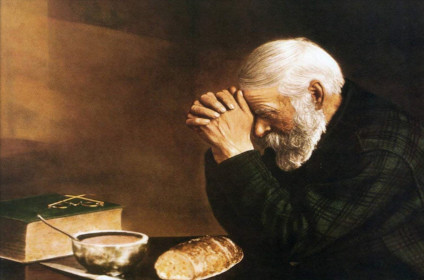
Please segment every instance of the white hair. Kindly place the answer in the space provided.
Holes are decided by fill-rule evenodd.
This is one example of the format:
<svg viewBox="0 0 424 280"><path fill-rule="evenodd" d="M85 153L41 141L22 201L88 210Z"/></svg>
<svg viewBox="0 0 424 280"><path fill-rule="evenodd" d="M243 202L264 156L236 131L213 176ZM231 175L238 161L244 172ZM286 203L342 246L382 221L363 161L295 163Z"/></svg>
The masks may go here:
<svg viewBox="0 0 424 280"><path fill-rule="evenodd" d="M341 69L336 61L324 50L316 44L304 38L296 38L292 39L271 41L260 46L251 53L243 64L239 71L239 81L241 89L257 89L278 86L279 92L285 96L294 97L304 93L311 81L316 80L320 81L328 94L340 94L344 81Z"/></svg>

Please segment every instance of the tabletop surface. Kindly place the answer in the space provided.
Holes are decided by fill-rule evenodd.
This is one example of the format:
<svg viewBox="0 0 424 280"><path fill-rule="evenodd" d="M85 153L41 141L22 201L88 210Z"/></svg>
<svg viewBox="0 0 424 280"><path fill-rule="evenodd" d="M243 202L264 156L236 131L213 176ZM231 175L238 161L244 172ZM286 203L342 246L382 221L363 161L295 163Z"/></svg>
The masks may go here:
<svg viewBox="0 0 424 280"><path fill-rule="evenodd" d="M15 280L35 280L63 280L82 279L80 277L55 270L44 266L38 263L24 264L17 263L1 259L0 262L0 279ZM139 280L154 280L159 279L154 269L154 264L159 255L178 243L186 241L194 237L150 237L150 243L148 254L134 274L124 279ZM236 279L236 276L240 270L241 264L239 264L222 274L209 279L217 280ZM49 260L48 261L67 265L83 269L83 267L79 265L73 256L66 257Z"/></svg>

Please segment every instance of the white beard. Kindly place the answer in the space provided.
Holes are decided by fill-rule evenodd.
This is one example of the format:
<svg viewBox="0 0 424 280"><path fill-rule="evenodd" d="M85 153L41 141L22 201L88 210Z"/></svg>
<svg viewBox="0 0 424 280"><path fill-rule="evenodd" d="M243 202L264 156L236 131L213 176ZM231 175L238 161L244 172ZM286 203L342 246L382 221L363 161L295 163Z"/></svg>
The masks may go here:
<svg viewBox="0 0 424 280"><path fill-rule="evenodd" d="M298 168L311 157L312 153L325 130L326 130L326 120L322 110L316 110L309 94L302 97L292 97L291 102L296 111L294 118L294 127L289 133L277 132L271 132L261 139L255 138L255 142L262 148L271 147L276 153L276 163L281 170L290 171Z"/></svg>

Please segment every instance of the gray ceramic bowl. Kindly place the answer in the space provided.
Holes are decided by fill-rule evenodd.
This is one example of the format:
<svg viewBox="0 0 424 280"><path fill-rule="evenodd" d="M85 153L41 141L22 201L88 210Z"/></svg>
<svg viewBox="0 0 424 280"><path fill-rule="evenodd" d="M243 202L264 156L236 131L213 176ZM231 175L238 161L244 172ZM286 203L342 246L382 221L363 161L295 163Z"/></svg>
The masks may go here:
<svg viewBox="0 0 424 280"><path fill-rule="evenodd" d="M104 231L96 231L83 233L76 236L78 240L72 240L72 244L73 252L78 262L86 268L88 272L98 274L104 274L112 276L118 276L129 272L138 266L147 253L148 243L148 236L142 233L119 230L108 230Z"/></svg>

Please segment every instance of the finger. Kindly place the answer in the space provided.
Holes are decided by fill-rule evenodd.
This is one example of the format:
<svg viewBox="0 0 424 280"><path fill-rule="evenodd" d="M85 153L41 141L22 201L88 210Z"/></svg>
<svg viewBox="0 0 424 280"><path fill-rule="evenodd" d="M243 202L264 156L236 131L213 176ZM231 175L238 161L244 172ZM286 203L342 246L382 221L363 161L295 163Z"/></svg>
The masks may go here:
<svg viewBox="0 0 424 280"><path fill-rule="evenodd" d="M216 111L217 112L223 113L226 112L226 108L216 97L212 92L207 92L209 93L203 94L200 98L200 103L204 106L211 109Z"/></svg>
<svg viewBox="0 0 424 280"><path fill-rule="evenodd" d="M243 92L240 90L238 90L236 94L236 98L239 105L241 109L245 112L250 112L250 108L248 104L243 95Z"/></svg>
<svg viewBox="0 0 424 280"><path fill-rule="evenodd" d="M196 115L194 115L189 112L187 115L187 119L203 119L208 120L210 119L203 118Z"/></svg>
<svg viewBox="0 0 424 280"><path fill-rule="evenodd" d="M223 91L217 93L216 96L220 102L224 104L230 109L235 109L236 102L232 94L227 90L223 90Z"/></svg>
<svg viewBox="0 0 424 280"><path fill-rule="evenodd" d="M229 90L229 92L233 95L236 93L237 89L235 86L231 86L228 90Z"/></svg>
<svg viewBox="0 0 424 280"><path fill-rule="evenodd" d="M215 111L205 107L201 105L192 105L189 112L194 115L200 117L204 117L212 119L220 117L220 115L219 113Z"/></svg>
<svg viewBox="0 0 424 280"><path fill-rule="evenodd" d="M193 119L198 117L190 113L188 113L187 116L187 118Z"/></svg>
<svg viewBox="0 0 424 280"><path fill-rule="evenodd" d="M208 119L200 118L193 115L189 113L187 116L186 123L186 125L192 128L195 127L208 125L210 122L210 120Z"/></svg>

